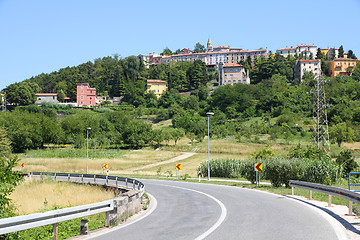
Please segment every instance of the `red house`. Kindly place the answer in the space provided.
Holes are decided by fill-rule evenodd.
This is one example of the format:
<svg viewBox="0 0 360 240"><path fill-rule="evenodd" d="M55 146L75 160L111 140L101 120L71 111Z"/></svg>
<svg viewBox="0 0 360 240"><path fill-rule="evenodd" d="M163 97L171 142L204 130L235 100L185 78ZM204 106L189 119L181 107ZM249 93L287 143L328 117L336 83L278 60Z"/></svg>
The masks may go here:
<svg viewBox="0 0 360 240"><path fill-rule="evenodd" d="M77 86L77 105L80 106L84 106L82 105L88 106L92 106L96 105L96 101L95 103L96 97L96 88L90 88L89 84L87 83L78 83Z"/></svg>

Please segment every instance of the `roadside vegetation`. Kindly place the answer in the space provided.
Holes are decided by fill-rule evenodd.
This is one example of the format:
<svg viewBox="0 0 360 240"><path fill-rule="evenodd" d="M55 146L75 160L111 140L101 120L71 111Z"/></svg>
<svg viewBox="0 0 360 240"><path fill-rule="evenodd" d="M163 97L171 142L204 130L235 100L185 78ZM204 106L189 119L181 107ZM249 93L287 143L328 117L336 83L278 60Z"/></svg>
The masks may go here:
<svg viewBox="0 0 360 240"><path fill-rule="evenodd" d="M102 164L108 164L112 175L147 177L171 177L176 175L173 162L143 169L139 167L162 162L180 156L184 152L192 152L197 154L178 162L183 165L180 173L183 179L197 176L198 170L205 178L207 173L207 134L210 136L210 160L212 177L254 180L253 163L264 162L263 179L272 183L271 191L288 191L287 184L290 179L309 181L346 187L344 179L349 171L359 170L360 140L360 64L356 68L351 77L327 78L325 82L330 138L332 144L330 156L321 150L312 147L313 124L312 120L314 75L306 73L302 82L293 78L292 67L296 58L272 55L267 59L255 59L253 66L248 62L242 62L250 71L252 85L238 84L218 87L209 80L216 79L216 71L209 69L200 61L158 65L146 69L136 57L121 59L117 56L100 59L71 68L66 68L50 74L43 74L6 88L10 111L0 113L0 176L2 184L0 188L0 218L12 216L16 213L16 207L9 197L23 178L17 173L35 171L84 172L86 168L87 142L89 146L89 173L103 173ZM33 105L35 92L56 92L62 97L76 98L76 84L80 82L87 82L98 89L98 94L108 97L122 97L121 105L110 105L106 102L96 107L73 107L54 104ZM146 79L167 79L169 88L158 100L153 93L146 93ZM207 132L207 112L211 112L209 132ZM37 238L46 238L43 232L34 233ZM88 139L86 128L91 128ZM19 167L21 163L25 164L24 168Z"/></svg>

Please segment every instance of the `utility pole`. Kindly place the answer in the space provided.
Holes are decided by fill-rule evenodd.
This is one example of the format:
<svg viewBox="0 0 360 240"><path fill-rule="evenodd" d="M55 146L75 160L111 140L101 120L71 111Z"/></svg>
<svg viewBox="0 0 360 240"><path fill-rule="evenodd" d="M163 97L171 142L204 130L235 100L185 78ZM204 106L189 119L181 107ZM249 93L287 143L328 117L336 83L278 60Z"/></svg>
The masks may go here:
<svg viewBox="0 0 360 240"><path fill-rule="evenodd" d="M6 99L6 91L4 94L2 106L2 111L5 112L7 111L6 106L7 106Z"/></svg>
<svg viewBox="0 0 360 240"><path fill-rule="evenodd" d="M327 107L325 95L325 82L321 75L314 81L316 81L314 89L314 100L313 117L314 123L313 130L314 128L313 135L313 141L315 145L316 145L318 149L323 149L329 156L331 155L330 150L330 145L328 128L328 124L326 107Z"/></svg>

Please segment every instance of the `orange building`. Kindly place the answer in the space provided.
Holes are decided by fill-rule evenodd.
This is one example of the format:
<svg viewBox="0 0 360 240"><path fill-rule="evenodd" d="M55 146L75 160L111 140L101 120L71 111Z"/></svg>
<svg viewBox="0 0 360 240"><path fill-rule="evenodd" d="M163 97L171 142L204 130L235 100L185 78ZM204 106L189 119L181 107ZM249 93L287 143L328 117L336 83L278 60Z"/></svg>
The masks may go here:
<svg viewBox="0 0 360 240"><path fill-rule="evenodd" d="M337 58L330 62L329 67L329 72L332 78L336 77L337 75L346 76L351 76L356 66L358 60L354 59L342 58Z"/></svg>

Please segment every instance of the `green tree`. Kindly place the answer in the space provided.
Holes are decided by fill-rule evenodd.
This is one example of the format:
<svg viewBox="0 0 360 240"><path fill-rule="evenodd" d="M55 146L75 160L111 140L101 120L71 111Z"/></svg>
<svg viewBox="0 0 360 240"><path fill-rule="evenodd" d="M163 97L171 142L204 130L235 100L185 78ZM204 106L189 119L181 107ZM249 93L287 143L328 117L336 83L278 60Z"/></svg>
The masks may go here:
<svg viewBox="0 0 360 240"><path fill-rule="evenodd" d="M344 56L344 49L342 44L339 48L338 53L338 58L343 58Z"/></svg>
<svg viewBox="0 0 360 240"><path fill-rule="evenodd" d="M14 216L14 212L15 208L11 202L9 195L14 191L15 187L20 181L22 178L19 172L13 170L13 168L17 166L19 159L16 157L11 155L10 141L7 137L4 129L0 129L0 183L1 181L0 188L0 218L4 218Z"/></svg>
<svg viewBox="0 0 360 240"><path fill-rule="evenodd" d="M161 55L165 55L169 56L172 55L172 51L167 47L163 50L163 52L159 54Z"/></svg>
<svg viewBox="0 0 360 240"><path fill-rule="evenodd" d="M9 85L8 87L3 90L6 92L7 101L14 104L19 105L27 105L32 104L35 102L36 98L35 93L41 92L39 87L38 84L24 81L24 82Z"/></svg>
<svg viewBox="0 0 360 240"><path fill-rule="evenodd" d="M184 130L181 128L175 128L177 129L172 129L171 134L172 138L174 141L174 145L176 145L179 140L183 137L185 136Z"/></svg>
<svg viewBox="0 0 360 240"><path fill-rule="evenodd" d="M340 147L342 142L349 142L353 141L355 136L354 133L353 129L347 126L345 122L341 122L341 123L336 124L331 127L329 132L330 134L330 138L334 140L338 145Z"/></svg>
<svg viewBox="0 0 360 240"><path fill-rule="evenodd" d="M8 139L7 134L5 129L1 128L0 129L0 158L8 158L10 157L12 152L11 145L11 141Z"/></svg>
<svg viewBox="0 0 360 240"><path fill-rule="evenodd" d="M320 48L318 48L317 51L316 55L316 59L322 59L322 55L323 55Z"/></svg>
<svg viewBox="0 0 360 240"><path fill-rule="evenodd" d="M357 58L353 52L352 50L348 50L348 53L347 58L353 59L357 59Z"/></svg>
<svg viewBox="0 0 360 240"><path fill-rule="evenodd" d="M155 142L157 146L160 146L162 141L164 141L164 134L162 130L163 129L154 129L152 132L152 138L151 140Z"/></svg>
<svg viewBox="0 0 360 240"><path fill-rule="evenodd" d="M360 62L358 62L352 74L352 79L354 79L356 81L360 82Z"/></svg>
<svg viewBox="0 0 360 240"><path fill-rule="evenodd" d="M205 45L203 45L198 42L197 42L194 47L194 50L192 50L196 53L202 53L206 51L206 48L203 46Z"/></svg>
<svg viewBox="0 0 360 240"><path fill-rule="evenodd" d="M348 149L346 150L342 150L339 155L336 159L336 163L343 166L344 172L344 177L347 177L348 173L358 168L359 166L357 162L355 160L352 154L352 151Z"/></svg>

